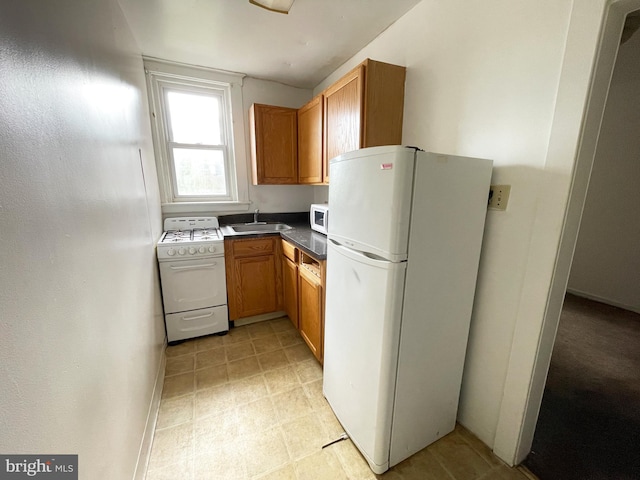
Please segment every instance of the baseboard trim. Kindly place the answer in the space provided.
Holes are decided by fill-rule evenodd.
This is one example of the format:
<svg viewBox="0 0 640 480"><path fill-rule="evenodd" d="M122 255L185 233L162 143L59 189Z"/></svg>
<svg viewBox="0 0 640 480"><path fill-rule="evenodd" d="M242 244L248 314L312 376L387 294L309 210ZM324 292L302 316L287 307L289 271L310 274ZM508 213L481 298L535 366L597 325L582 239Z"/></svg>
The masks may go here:
<svg viewBox="0 0 640 480"><path fill-rule="evenodd" d="M595 295L585 292L568 288L566 291L571 294L580 297L595 301L636 313L640 313L640 308L634 306L628 305Z"/></svg>
<svg viewBox="0 0 640 480"><path fill-rule="evenodd" d="M236 327L269 320L280 318L286 316L286 312L282 311L275 312L266 314L257 315L250 317L241 318L234 321L234 325Z"/></svg>
<svg viewBox="0 0 640 480"><path fill-rule="evenodd" d="M162 351L151 400L149 407L145 429L142 439L135 471L134 476L134 480L144 480L148 465L156 425L157 421L164 381L166 362L166 338L162 347Z"/></svg>
<svg viewBox="0 0 640 480"><path fill-rule="evenodd" d="M537 476L531 472L528 468L522 465L518 465L516 468L526 477L531 480L539 480Z"/></svg>

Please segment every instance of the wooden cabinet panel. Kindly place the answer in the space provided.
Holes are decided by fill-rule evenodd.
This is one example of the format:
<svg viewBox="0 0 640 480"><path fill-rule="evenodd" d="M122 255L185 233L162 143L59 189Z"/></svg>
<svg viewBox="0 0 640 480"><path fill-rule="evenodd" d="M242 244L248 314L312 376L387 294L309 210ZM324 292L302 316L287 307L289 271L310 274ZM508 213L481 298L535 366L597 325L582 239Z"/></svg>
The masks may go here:
<svg viewBox="0 0 640 480"><path fill-rule="evenodd" d="M232 240L232 248L233 256L236 257L251 256L275 253L276 246L275 245L274 238L270 237L271 238L260 238L244 240Z"/></svg>
<svg viewBox="0 0 640 480"><path fill-rule="evenodd" d="M322 159L323 129L323 96L319 95L298 110L298 178L300 184L317 184L323 182L323 163Z"/></svg>
<svg viewBox="0 0 640 480"><path fill-rule="evenodd" d="M404 106L404 87L407 68L368 59L328 88L324 93L324 146L323 159L325 171L324 180L328 184L329 174L329 161L337 155L361 148L384 145L398 145L402 143L403 112Z"/></svg>
<svg viewBox="0 0 640 480"><path fill-rule="evenodd" d="M316 358L322 363L323 359L324 312L324 296L325 262L316 260L283 239L282 244L283 285L285 310Z"/></svg>
<svg viewBox="0 0 640 480"><path fill-rule="evenodd" d="M288 242L283 239L281 244L283 253L284 256L292 261L292 262L297 263L298 259L298 249L294 246Z"/></svg>
<svg viewBox="0 0 640 480"><path fill-rule="evenodd" d="M283 283L284 309L293 324L297 329L299 328L298 315L298 267L296 263L285 256L283 258Z"/></svg>
<svg viewBox="0 0 640 480"><path fill-rule="evenodd" d="M225 254L229 316L230 320L234 320L255 315L275 312L282 309L283 305L282 282L282 265L280 261L279 248L280 241L279 237L273 237L246 239L225 239Z"/></svg>
<svg viewBox="0 0 640 480"><path fill-rule="evenodd" d="M297 136L297 109L282 107L254 104L249 111L253 184L298 184Z"/></svg>
<svg viewBox="0 0 640 480"><path fill-rule="evenodd" d="M324 173L325 182L329 180L329 160L340 154L361 148L361 122L363 111L363 100L364 66L361 65L352 71L327 89L324 93Z"/></svg>
<svg viewBox="0 0 640 480"><path fill-rule="evenodd" d="M275 256L271 255L237 259L234 266L237 282L234 293L238 303L238 314L239 318L277 311L277 296L275 280L276 271Z"/></svg>
<svg viewBox="0 0 640 480"><path fill-rule="evenodd" d="M369 59L362 63L298 110L291 108L254 104L249 111L253 184L329 184L329 161L340 154L361 148L383 145L398 145L402 143L402 133L406 68Z"/></svg>
<svg viewBox="0 0 640 480"><path fill-rule="evenodd" d="M299 282L298 286L299 290L299 329L303 338L318 360L322 362L323 356L323 289L321 283L321 279L307 270L304 266L299 266Z"/></svg>
<svg viewBox="0 0 640 480"><path fill-rule="evenodd" d="M404 102L404 91L406 72L406 68L399 66L371 60L366 60L364 64L366 69L362 133L362 148L385 145L398 145L402 143L403 112Z"/></svg>

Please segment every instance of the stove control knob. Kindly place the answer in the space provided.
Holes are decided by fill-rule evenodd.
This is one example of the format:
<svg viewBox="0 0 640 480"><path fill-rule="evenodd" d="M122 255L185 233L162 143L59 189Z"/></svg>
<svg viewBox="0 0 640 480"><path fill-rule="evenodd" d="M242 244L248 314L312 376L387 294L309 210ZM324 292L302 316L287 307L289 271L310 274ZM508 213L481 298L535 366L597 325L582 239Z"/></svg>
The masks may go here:
<svg viewBox="0 0 640 480"><path fill-rule="evenodd" d="M214 253L216 250L215 245L214 247L213 245L208 247L208 251L211 253Z"/></svg>
<svg viewBox="0 0 640 480"><path fill-rule="evenodd" d="M192 255L196 253L196 248L194 247L190 247L188 250L189 254Z"/></svg>
<svg viewBox="0 0 640 480"><path fill-rule="evenodd" d="M185 255L186 252L184 248L180 248L178 251L178 254L181 255Z"/></svg>
<svg viewBox="0 0 640 480"><path fill-rule="evenodd" d="M176 252L173 248L171 248L167 251L167 255L172 256L173 256L177 253Z"/></svg>
<svg viewBox="0 0 640 480"><path fill-rule="evenodd" d="M206 248L204 246L200 246L198 250L199 253L204 253L206 252Z"/></svg>

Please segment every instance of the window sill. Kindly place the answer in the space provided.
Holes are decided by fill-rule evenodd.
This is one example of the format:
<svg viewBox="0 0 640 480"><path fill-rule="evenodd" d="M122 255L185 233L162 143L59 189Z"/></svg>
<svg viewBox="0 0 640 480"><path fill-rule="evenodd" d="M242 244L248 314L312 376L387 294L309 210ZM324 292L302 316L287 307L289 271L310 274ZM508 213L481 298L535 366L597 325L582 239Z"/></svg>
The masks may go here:
<svg viewBox="0 0 640 480"><path fill-rule="evenodd" d="M249 202L242 202L188 202L162 203L161 208L162 214L182 214L186 215L193 214L215 214L218 212L247 212L251 203Z"/></svg>

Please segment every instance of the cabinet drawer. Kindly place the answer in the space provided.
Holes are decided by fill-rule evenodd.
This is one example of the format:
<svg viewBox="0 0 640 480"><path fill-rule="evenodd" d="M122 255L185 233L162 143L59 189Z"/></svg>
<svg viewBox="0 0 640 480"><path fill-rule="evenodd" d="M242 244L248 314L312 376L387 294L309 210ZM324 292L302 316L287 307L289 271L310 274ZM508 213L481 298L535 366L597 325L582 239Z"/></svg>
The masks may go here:
<svg viewBox="0 0 640 480"><path fill-rule="evenodd" d="M298 249L294 246L288 242L284 240L282 240L282 248L284 256L292 261L292 262L297 263L297 259Z"/></svg>
<svg viewBox="0 0 640 480"><path fill-rule="evenodd" d="M235 257L254 256L258 255L271 254L275 253L275 238L255 238L257 239L235 240L232 242L233 256Z"/></svg>
<svg viewBox="0 0 640 480"><path fill-rule="evenodd" d="M201 336L224 331L229 329L227 305L221 305L216 307L172 314L167 314L165 317L168 341L176 341Z"/></svg>

